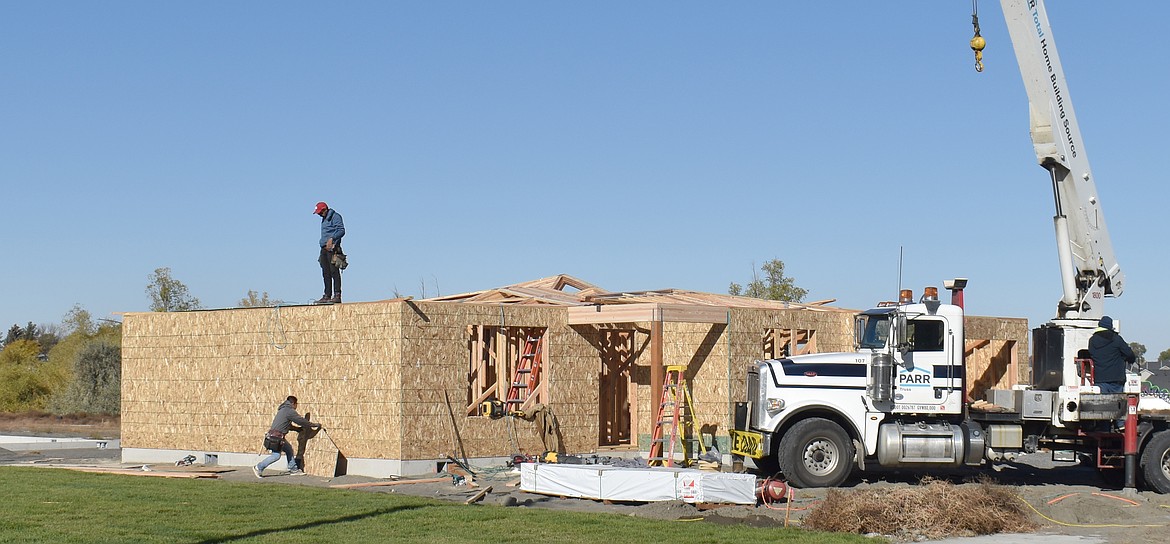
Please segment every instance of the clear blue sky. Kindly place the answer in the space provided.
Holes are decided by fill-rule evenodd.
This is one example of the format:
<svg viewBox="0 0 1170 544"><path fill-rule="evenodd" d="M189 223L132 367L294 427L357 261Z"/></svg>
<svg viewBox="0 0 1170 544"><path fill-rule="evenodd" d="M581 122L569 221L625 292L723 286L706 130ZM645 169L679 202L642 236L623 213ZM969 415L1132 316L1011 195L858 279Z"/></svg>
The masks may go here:
<svg viewBox="0 0 1170 544"><path fill-rule="evenodd" d="M1028 135L1027 101L997 1L979 3L988 69L980 75L972 69L970 1L907 2L208 2L5 2L0 7L0 165L7 230L0 325L58 322L76 302L101 319L148 309L147 276L165 266L208 307L233 307L251 288L294 303L321 296L314 203L323 199L344 215L351 266L344 276L346 301L469 292L566 272L614 291L674 288L719 292L750 279L751 266L778 257L811 300L836 298L841 307L862 308L897 294L899 248L904 248L902 283L918 292L949 277L969 277L969 313L1026 318L1034 326L1053 317L1060 294L1048 175L1036 163ZM1170 115L1164 33L1170 2L1049 2L1050 16L1118 258L1127 274L1127 292L1107 305L1128 340L1146 344L1151 359L1169 346L1161 280L1167 273L1165 156Z"/></svg>

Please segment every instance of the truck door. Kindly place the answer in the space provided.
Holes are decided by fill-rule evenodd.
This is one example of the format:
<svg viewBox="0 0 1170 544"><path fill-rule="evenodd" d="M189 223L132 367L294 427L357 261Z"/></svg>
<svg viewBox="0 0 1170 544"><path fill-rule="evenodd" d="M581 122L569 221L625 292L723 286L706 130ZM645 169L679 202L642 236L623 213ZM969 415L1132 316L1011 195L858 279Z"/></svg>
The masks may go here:
<svg viewBox="0 0 1170 544"><path fill-rule="evenodd" d="M946 318L942 316L921 316L908 321L907 338L909 346L908 351L900 351L894 356L898 366L895 394L895 412L950 412L952 408L957 409L961 401L962 367L953 365L954 342Z"/></svg>

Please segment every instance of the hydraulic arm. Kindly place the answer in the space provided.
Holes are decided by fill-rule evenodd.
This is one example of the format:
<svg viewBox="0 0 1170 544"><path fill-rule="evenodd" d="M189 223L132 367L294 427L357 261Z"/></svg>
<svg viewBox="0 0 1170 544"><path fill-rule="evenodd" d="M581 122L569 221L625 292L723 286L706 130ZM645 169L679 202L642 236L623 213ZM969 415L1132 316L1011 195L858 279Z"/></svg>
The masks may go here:
<svg viewBox="0 0 1170 544"><path fill-rule="evenodd" d="M1056 318L1095 320L1103 315L1103 297L1118 296L1123 292L1124 275L1116 261L1065 78L1042 0L1000 0L1029 100L1031 137L1039 163L1050 173L1056 207L1054 219L1061 275L1062 293Z"/></svg>

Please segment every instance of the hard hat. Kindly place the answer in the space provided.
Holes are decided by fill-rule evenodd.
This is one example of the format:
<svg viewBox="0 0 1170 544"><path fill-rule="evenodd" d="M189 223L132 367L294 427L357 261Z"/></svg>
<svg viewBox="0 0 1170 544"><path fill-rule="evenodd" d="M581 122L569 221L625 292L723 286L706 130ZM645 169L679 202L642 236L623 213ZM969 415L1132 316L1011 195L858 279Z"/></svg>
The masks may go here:
<svg viewBox="0 0 1170 544"><path fill-rule="evenodd" d="M324 202L318 202L316 205L315 209L314 214L320 214L320 213L328 208L327 204Z"/></svg>

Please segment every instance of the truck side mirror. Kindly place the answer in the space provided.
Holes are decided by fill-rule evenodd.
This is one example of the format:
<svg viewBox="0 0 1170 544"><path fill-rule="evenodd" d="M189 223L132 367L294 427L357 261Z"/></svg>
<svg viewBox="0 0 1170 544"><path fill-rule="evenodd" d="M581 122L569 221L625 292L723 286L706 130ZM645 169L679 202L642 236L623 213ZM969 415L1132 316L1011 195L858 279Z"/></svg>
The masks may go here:
<svg viewBox="0 0 1170 544"><path fill-rule="evenodd" d="M894 345L900 352L904 353L910 350L908 338L908 321L905 314L897 313L894 322Z"/></svg>

